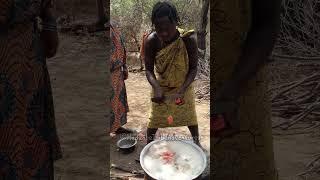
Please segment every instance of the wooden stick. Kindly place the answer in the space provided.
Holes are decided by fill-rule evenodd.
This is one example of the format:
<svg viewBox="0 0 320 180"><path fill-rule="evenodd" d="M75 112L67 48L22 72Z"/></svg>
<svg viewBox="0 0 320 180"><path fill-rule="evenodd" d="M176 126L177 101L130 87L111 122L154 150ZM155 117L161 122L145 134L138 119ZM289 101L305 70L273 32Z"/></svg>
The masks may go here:
<svg viewBox="0 0 320 180"><path fill-rule="evenodd" d="M304 118L310 113L313 111L316 106L320 105L320 102L317 102L315 103L310 106L305 110L301 113L296 116L291 120L284 122L278 124L272 127L273 128L281 127L282 126L287 124L287 126L281 129L287 129L296 123L300 121Z"/></svg>
<svg viewBox="0 0 320 180"><path fill-rule="evenodd" d="M292 133L288 132L290 133L285 133L273 132L273 135L284 136L295 135L308 134L311 132L305 131L301 131L299 132L290 132Z"/></svg>
<svg viewBox="0 0 320 180"><path fill-rule="evenodd" d="M275 90L284 88L292 85L298 82L299 81L295 81L293 82L287 83L280 85L276 85L268 90L268 92L275 91Z"/></svg>
<svg viewBox="0 0 320 180"><path fill-rule="evenodd" d="M314 74L305 78L294 84L284 89L275 95L272 99L272 101L273 101L280 96L285 93L293 89L307 81L311 80L312 79L315 77L319 76L319 74L317 73L315 74Z"/></svg>
<svg viewBox="0 0 320 180"><path fill-rule="evenodd" d="M296 123L300 121L304 118L316 108L320 105L320 102L316 101L318 102L316 102L309 107L303 112L297 116L297 117L290 121L286 127L283 129L287 129Z"/></svg>
<svg viewBox="0 0 320 180"><path fill-rule="evenodd" d="M276 107L284 105L288 105L288 104L292 103L292 99L290 99L288 100L280 101L272 103L271 105L272 107Z"/></svg>
<svg viewBox="0 0 320 180"><path fill-rule="evenodd" d="M303 60L316 61L320 61L320 57L315 56L311 57L295 56L285 55L274 53L272 55L273 58L285 59L296 60L300 61Z"/></svg>
<svg viewBox="0 0 320 180"><path fill-rule="evenodd" d="M320 122L316 122L315 125L312 126L305 129L305 131L309 131L314 129L318 127L320 127Z"/></svg>
<svg viewBox="0 0 320 180"><path fill-rule="evenodd" d="M112 164L111 167L112 168L123 171L128 173L135 174L139 174L137 175L141 174L145 174L141 171L138 171L132 170L122 167L118 166L114 164Z"/></svg>
<svg viewBox="0 0 320 180"><path fill-rule="evenodd" d="M285 88L289 86L293 86L292 85L300 82L300 79L299 81L295 81L288 83L287 83L280 85L276 85L268 90L268 92L274 91L276 90ZM304 84L302 85L305 86L309 86L313 84L319 82L315 80L316 81L311 81Z"/></svg>

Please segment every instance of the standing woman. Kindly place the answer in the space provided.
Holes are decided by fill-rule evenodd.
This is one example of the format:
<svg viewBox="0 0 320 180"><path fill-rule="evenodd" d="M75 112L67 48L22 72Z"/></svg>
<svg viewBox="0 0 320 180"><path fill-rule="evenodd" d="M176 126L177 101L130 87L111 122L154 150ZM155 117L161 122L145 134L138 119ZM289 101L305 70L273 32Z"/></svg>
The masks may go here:
<svg viewBox="0 0 320 180"><path fill-rule="evenodd" d="M54 56L57 50L58 43L58 39L56 22L51 10L52 4L51 0L0 0L0 179L5 180L50 180L54 179L53 161L61 158L61 151L56 130L53 104L53 100L49 76L46 63L46 59ZM42 28L38 30L37 21L38 16L41 20Z"/></svg>
<svg viewBox="0 0 320 180"><path fill-rule="evenodd" d="M126 64L126 51L124 43L123 38L120 32L115 26L114 24L110 23L110 27L111 47L111 60L110 65L112 94L110 100L112 109L111 114L110 129L110 133L114 133L118 134L123 133L130 133L134 131L121 127L127 123L127 113L130 111L128 106L126 89L124 81L128 78L128 70Z"/></svg>
<svg viewBox="0 0 320 180"><path fill-rule="evenodd" d="M211 178L217 180L277 180L277 174L274 159L271 124L271 111L267 89L268 89L267 69L266 64L274 46L279 31L280 17L280 8L281 0L270 0L266 1L256 0L214 0L212 6L213 18L213 43L212 47L214 58L211 68L212 73L211 88L213 96L211 109L212 121L219 122L225 121L225 128L221 122L218 130L218 126L213 126L212 129L216 128L212 133L215 137L211 139L212 150L211 157L214 172L210 174Z"/></svg>

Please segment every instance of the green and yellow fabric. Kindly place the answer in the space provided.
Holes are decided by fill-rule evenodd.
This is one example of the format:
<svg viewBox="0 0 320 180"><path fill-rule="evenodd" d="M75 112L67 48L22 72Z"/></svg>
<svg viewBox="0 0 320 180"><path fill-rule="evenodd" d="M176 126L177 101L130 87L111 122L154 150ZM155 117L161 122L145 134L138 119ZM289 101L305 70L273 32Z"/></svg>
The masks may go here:
<svg viewBox="0 0 320 180"><path fill-rule="evenodd" d="M211 138L211 144L213 147L211 153L211 166L213 171L211 174L212 179L217 180L277 180L277 174L275 167L272 138L271 125L271 119L269 97L267 92L268 86L266 67L263 67L248 83L245 88L239 99L239 116L241 133L231 137L222 139ZM215 92L227 79L229 79L235 66L238 62L245 39L250 27L251 11L250 0L215 0L211 6L211 10L213 13L213 22L212 26L213 30L211 48L212 63L211 64L211 92Z"/></svg>
<svg viewBox="0 0 320 180"><path fill-rule="evenodd" d="M180 28L177 28L180 33L180 37L176 40L161 50L156 54L155 66L155 70L157 78L165 96L170 96L175 94L183 84L186 79L187 74L189 70L189 62L187 50L184 43L183 38L191 35L195 32L192 30L186 31ZM170 99L161 104L151 102L151 112L149 118L149 122L148 127L151 128L177 127L180 126L190 126L197 125L197 119L195 107L195 97L193 85L190 85L184 95L184 99L185 103L182 105L176 105L174 100ZM168 123L168 117L172 117L173 120L172 123ZM152 91L151 97L153 97L153 93Z"/></svg>

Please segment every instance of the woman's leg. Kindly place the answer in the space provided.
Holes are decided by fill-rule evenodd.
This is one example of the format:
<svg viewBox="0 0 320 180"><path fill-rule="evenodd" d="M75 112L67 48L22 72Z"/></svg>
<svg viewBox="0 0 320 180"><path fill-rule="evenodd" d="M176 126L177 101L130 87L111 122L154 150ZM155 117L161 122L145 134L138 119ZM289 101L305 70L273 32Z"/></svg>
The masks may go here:
<svg viewBox="0 0 320 180"><path fill-rule="evenodd" d="M194 143L201 147L202 147L200 143L199 133L198 126L199 125L195 125L193 126L188 126L188 128L192 136Z"/></svg>
<svg viewBox="0 0 320 180"><path fill-rule="evenodd" d="M158 129L159 128L148 128L147 131L147 144L153 141L156 133Z"/></svg>

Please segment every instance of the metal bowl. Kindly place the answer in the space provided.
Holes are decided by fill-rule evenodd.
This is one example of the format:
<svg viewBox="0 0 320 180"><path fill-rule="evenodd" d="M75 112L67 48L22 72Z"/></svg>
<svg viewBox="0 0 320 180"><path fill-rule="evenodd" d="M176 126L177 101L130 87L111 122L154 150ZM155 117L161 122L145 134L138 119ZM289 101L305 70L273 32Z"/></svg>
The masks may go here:
<svg viewBox="0 0 320 180"><path fill-rule="evenodd" d="M202 149L197 145L192 142L188 141L179 140L175 140L177 141L185 143L186 146L191 146L196 149L199 153L199 154L203 160L203 165L202 163L201 171L200 171L192 177L191 178L191 179L195 179L197 178L203 173L207 166L207 159L206 155ZM146 154L147 153L149 148L154 144L158 143L162 141L164 141L168 142L168 140L156 140L146 145L143 149L140 154L140 162L141 166L146 173L152 178L154 179L158 178L153 174L155 173L151 172L147 169L146 168L144 164L144 158Z"/></svg>
<svg viewBox="0 0 320 180"><path fill-rule="evenodd" d="M130 153L134 151L135 149L135 147L137 143L137 139L135 137L127 136L129 137L124 137L118 140L117 142L117 146L121 152L122 151L124 153Z"/></svg>

